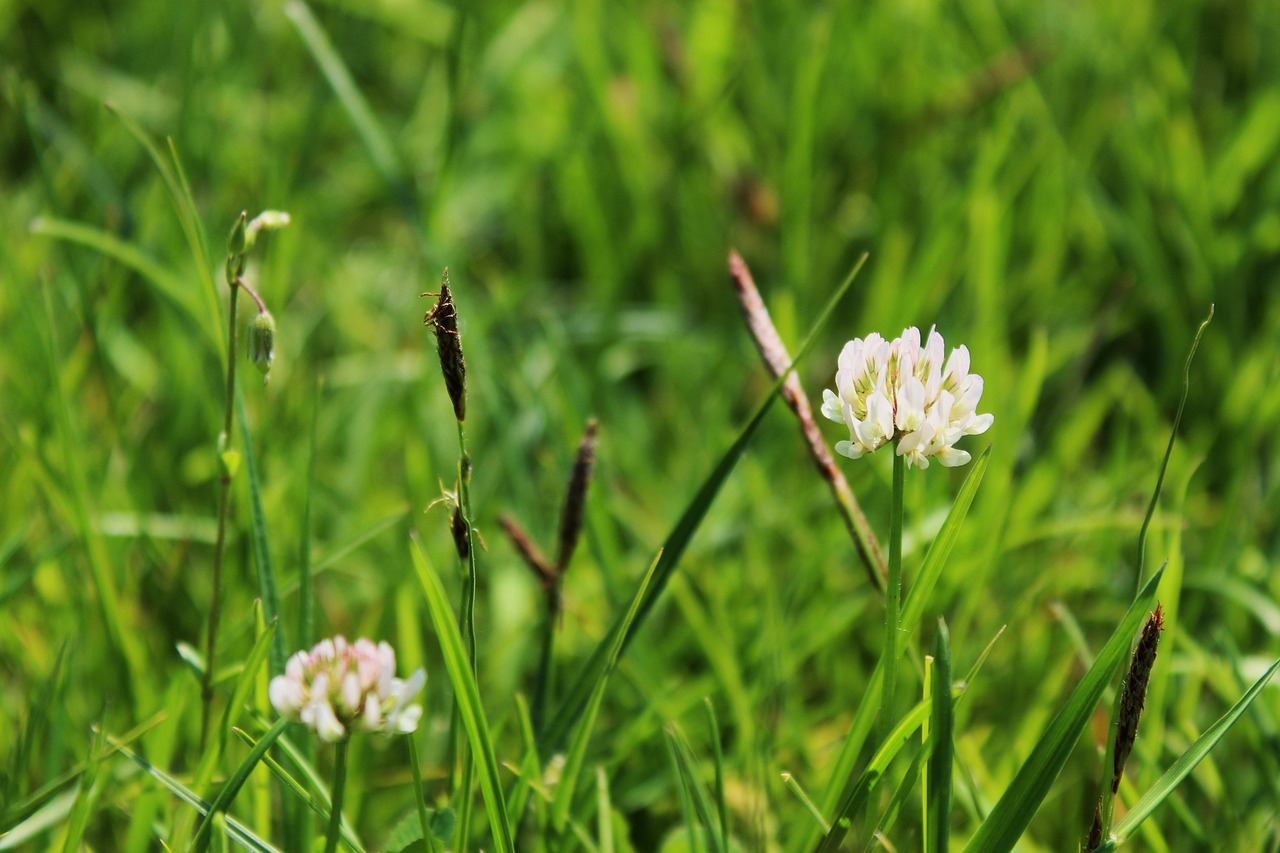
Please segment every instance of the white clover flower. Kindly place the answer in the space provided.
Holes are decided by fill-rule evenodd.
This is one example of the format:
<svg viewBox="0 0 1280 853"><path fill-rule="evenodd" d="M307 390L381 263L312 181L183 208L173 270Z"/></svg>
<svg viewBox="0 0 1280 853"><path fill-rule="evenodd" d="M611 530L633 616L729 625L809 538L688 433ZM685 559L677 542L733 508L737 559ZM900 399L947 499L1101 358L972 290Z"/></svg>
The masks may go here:
<svg viewBox="0 0 1280 853"><path fill-rule="evenodd" d="M282 716L312 728L325 742L336 742L358 732L394 734L415 731L422 713L421 706L409 702L425 684L425 672L420 667L407 681L395 677L395 650L386 642L375 643L362 638L351 644L340 636L322 641L309 652L299 651L288 660L285 674L273 678L269 685L270 702Z"/></svg>
<svg viewBox="0 0 1280 853"><path fill-rule="evenodd" d="M983 377L969 373L970 356L965 345L954 348L944 364L944 338L933 329L922 348L919 329L912 326L891 342L875 333L848 342L839 355L835 391L825 390L821 412L830 419L847 425L851 439L836 443L836 452L855 459L872 452L888 442L896 442L896 451L911 467L927 468L931 457L947 468L967 464L970 454L953 446L962 436L984 433L992 424L994 415L975 412L983 391Z"/></svg>

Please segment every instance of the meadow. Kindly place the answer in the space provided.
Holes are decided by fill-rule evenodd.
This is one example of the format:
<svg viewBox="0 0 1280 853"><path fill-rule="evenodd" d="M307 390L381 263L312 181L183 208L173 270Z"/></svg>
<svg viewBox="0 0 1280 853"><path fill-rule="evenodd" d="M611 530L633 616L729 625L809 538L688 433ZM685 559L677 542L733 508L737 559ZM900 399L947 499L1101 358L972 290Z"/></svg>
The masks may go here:
<svg viewBox="0 0 1280 853"><path fill-rule="evenodd" d="M334 0L203 3L0 2L0 850L580 850L584 851L1019 850L1280 851L1280 573L1280 16L1274 3L767 2ZM903 470L893 448L833 462L849 491L834 489L757 344L739 290L748 267L828 450L851 432L818 414L845 342L917 327L968 349L991 428L959 440L969 464ZM276 684L290 655L338 635L390 644L397 678L427 677L402 734L325 739L281 715ZM1101 840L1086 840L1133 702L1146 707ZM1157 604L1164 621L1145 699L1120 696L1131 657ZM455 387L459 346L465 359L465 421ZM287 212L261 231L244 230L263 211ZM256 294L274 331L253 330ZM446 267L453 308L437 300Z"/></svg>

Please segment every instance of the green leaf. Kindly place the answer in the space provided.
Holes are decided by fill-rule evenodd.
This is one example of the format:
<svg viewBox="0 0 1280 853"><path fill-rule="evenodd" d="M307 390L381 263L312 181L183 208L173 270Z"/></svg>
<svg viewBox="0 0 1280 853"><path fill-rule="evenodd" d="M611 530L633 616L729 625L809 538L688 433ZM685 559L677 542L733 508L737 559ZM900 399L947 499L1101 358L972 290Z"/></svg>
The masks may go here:
<svg viewBox="0 0 1280 853"><path fill-rule="evenodd" d="M1134 805L1114 829L1115 845L1121 844L1133 835L1146 818L1171 795L1174 790L1210 752L1261 692L1280 666L1278 659L1250 688L1234 706L1199 737L1177 760L1169 769Z"/></svg>
<svg viewBox="0 0 1280 853"><path fill-rule="evenodd" d="M424 839L420 822L415 811L403 817L392 830L383 846L383 853L400 853L407 850L427 850L426 845L421 843ZM431 835L437 840L448 843L451 839L456 827L456 814L451 808L445 808L431 811L429 819Z"/></svg>
<svg viewBox="0 0 1280 853"><path fill-rule="evenodd" d="M202 227L186 179L171 142L172 167L147 133L130 117L108 103L108 107L126 129L145 149L159 172L168 190L201 280L204 309L207 319L201 326L214 342L215 349L224 359L228 357L226 341L220 332L223 328L221 307L216 284L210 271L207 249Z"/></svg>
<svg viewBox="0 0 1280 853"><path fill-rule="evenodd" d="M502 791L499 783L497 763L479 692L462 639L441 581L422 553L417 541L410 542L412 559L427 600L430 616L439 641L448 676L454 691L460 716L474 755L496 851L510 853L515 849Z"/></svg>
<svg viewBox="0 0 1280 853"><path fill-rule="evenodd" d="M1128 657L1133 638L1147 616L1163 573L1162 567L1148 581L1109 640L1057 715L1051 720L1032 752L992 811L965 848L968 853L1003 853L1012 849L1027 827L1071 753L1107 687Z"/></svg>

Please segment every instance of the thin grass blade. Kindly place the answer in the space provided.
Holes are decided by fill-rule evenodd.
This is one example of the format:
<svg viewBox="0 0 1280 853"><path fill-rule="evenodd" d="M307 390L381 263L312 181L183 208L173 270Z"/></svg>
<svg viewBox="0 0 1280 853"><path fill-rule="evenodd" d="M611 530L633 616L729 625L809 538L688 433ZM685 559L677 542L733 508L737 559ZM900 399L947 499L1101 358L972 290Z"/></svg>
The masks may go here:
<svg viewBox="0 0 1280 853"><path fill-rule="evenodd" d="M932 747L929 759L926 784L927 834L926 853L947 853L949 846L953 753L953 703L951 687L951 649L950 636L945 621L939 619L934 648L934 664L931 717Z"/></svg>
<svg viewBox="0 0 1280 853"><path fill-rule="evenodd" d="M1106 689L1128 656L1133 638L1146 618L1164 571L1162 567L1148 581L1090 668L1056 716L1050 722L1032 752L992 811L965 848L967 853L1005 853L1013 848L1027 827L1074 748Z"/></svg>
<svg viewBox="0 0 1280 853"><path fill-rule="evenodd" d="M230 777L208 810L196 833L195 842L197 853L203 853L208 849L212 824L210 816L219 812L225 813L254 769L270 747L283 732L289 723L288 719L280 718L264 735L253 748L247 757Z"/></svg>
<svg viewBox="0 0 1280 853"><path fill-rule="evenodd" d="M243 440L242 455L250 497L251 521L251 542L257 569L259 593L265 609L266 618L275 625L270 650L270 671L272 676L284 673L286 659L286 641L283 627L279 622L280 603L277 583L269 545L268 526L262 504L260 480L252 446L252 437L245 409L243 398L237 389L237 414Z"/></svg>
<svg viewBox="0 0 1280 853"><path fill-rule="evenodd" d="M502 790L499 783L497 763L477 685L469 663L465 647L441 581L424 557L416 540L412 540L410 549L414 565L426 596L432 622L440 642L443 657L451 684L454 690L461 719L473 752L495 847L500 853L511 853L515 849ZM468 840L460 839L460 845L465 846Z"/></svg>
<svg viewBox="0 0 1280 853"><path fill-rule="evenodd" d="M562 773L556 788L552 806L552 827L558 833L564 829L584 762L587 748L610 675L615 668L622 650L623 640L637 615L651 583L657 566L662 557L660 553L650 566L638 589L608 650L604 669L594 687L577 730L571 741Z"/></svg>
<svg viewBox="0 0 1280 853"><path fill-rule="evenodd" d="M852 817L863 805L870 794L878 785L890 763L929 716L931 708L929 703L920 702L894 726L854 785L849 789L836 811L831 827L818 846L819 853L833 853L839 849L852 824Z"/></svg>
<svg viewBox="0 0 1280 853"><path fill-rule="evenodd" d="M193 807L202 815L208 815L213 805L173 777L151 764L125 745L125 741L108 735L106 739L113 748L142 768L149 775L184 802ZM251 832L247 827L235 820L228 818L227 822L228 832L235 841L246 848L264 853L280 853L277 849Z"/></svg>
<svg viewBox="0 0 1280 853"><path fill-rule="evenodd" d="M685 736L672 724L666 728L667 737L671 741L678 764L695 807L705 829L704 835L711 853L725 853L726 848L722 840L722 835L712 829L718 818L711 797L697 771L697 761Z"/></svg>
<svg viewBox="0 0 1280 853"><path fill-rule="evenodd" d="M1280 666L1278 659L1250 688L1234 706L1199 737L1149 790L1134 805L1114 829L1115 843L1120 844L1132 836L1146 818L1169 797L1176 788L1208 754L1239 719L1261 692Z"/></svg>

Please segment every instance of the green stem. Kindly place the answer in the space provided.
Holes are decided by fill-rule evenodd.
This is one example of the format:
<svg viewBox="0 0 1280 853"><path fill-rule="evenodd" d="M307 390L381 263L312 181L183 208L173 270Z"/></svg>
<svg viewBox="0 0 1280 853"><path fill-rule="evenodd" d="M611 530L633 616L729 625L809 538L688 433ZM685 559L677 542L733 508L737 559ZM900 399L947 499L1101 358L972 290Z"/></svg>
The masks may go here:
<svg viewBox="0 0 1280 853"><path fill-rule="evenodd" d="M225 409L222 436L219 442L219 505L212 578L212 599L209 612L204 673L202 683L201 750L207 744L213 695L213 679L222 594L222 567L224 558L232 474L223 456L231 449L233 432L233 411L235 395L237 322L236 318L239 288L238 281L230 284L230 301L228 323L228 347Z"/></svg>
<svg viewBox="0 0 1280 853"><path fill-rule="evenodd" d="M347 755L349 739L345 738L337 742L336 748L334 778L332 789L331 810L326 840L325 853L334 853L337 848L341 824L341 811L343 803L347 766Z"/></svg>
<svg viewBox="0 0 1280 853"><path fill-rule="evenodd" d="M430 822L425 803L425 794L421 775L420 762L417 752L417 747L411 734L405 739L408 746L415 798L416 807L424 840L429 853L436 853L436 847L435 840L431 833Z"/></svg>
<svg viewBox="0 0 1280 853"><path fill-rule="evenodd" d="M466 529L468 546L459 619L460 629L473 675L478 679L474 616L477 584L475 535L470 497L471 458L467 447L464 422L458 420L458 431L460 456L459 467L459 506ZM459 815L458 826L460 849L465 851L470 832L472 812L472 790L474 782L474 757L471 750L462 743L462 774L460 784L454 795Z"/></svg>
<svg viewBox="0 0 1280 853"><path fill-rule="evenodd" d="M887 734L895 723L893 708L896 696L896 678L898 650L899 618L901 594L903 512L905 477L905 457L894 454L889 543L888 576L886 591L886 614L884 648L884 680L882 694L880 723L882 735Z"/></svg>
<svg viewBox="0 0 1280 853"><path fill-rule="evenodd" d="M550 586L547 591L538 667L533 696L532 721L535 732L542 733L552 674L553 660L553 648L556 623L558 615L554 602L558 601L558 589Z"/></svg>

